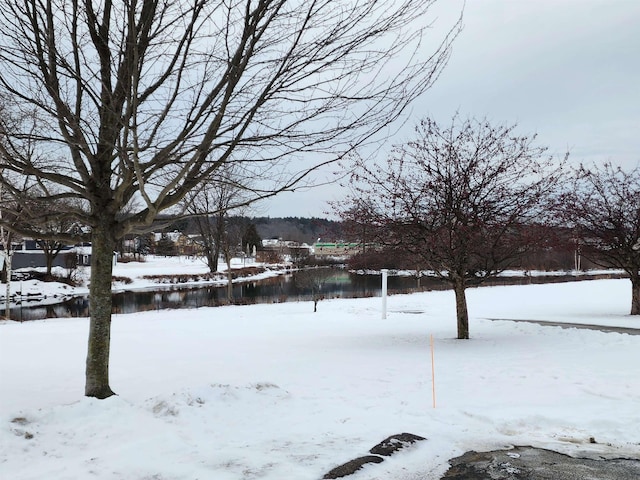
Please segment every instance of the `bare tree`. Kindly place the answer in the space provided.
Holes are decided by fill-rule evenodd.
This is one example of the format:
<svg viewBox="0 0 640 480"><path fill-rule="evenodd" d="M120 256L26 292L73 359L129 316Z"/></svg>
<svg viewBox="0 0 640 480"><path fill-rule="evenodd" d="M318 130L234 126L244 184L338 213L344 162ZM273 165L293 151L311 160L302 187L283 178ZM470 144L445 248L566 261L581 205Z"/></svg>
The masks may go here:
<svg viewBox="0 0 640 480"><path fill-rule="evenodd" d="M334 273L332 270L325 267L313 267L300 270L294 274L294 279L296 287L304 291L309 291L313 302L313 312L316 313L318 303L325 298L324 288L327 282L333 277Z"/></svg>
<svg viewBox="0 0 640 480"><path fill-rule="evenodd" d="M244 231L246 227L243 216L229 218L227 211L218 217L219 226L222 230L219 241L220 249L223 255L224 260L226 264L227 284L227 300L231 303L233 300L233 279L232 260L239 254L244 254L242 247L242 239Z"/></svg>
<svg viewBox="0 0 640 480"><path fill-rule="evenodd" d="M349 0L318 0L307 2L284 0L231 0L223 3L206 0L133 0L126 2L79 0L5 0L0 11L0 95L6 95L15 110L29 110L36 122L24 122L16 129L1 129L0 154L3 168L35 177L47 193L40 198L44 203L53 197L81 200L82 207L59 213L90 227L92 258L90 288L90 327L86 371L85 395L103 399L113 394L108 376L110 337L112 255L119 237L147 228L160 212L178 206L185 195L225 164L235 164L243 178L255 179L252 194L245 204L290 189L315 169L368 142L399 117L410 102L430 87L447 61L460 21L439 42L427 45L428 12L434 1L416 0L353 2ZM26 140L34 144L36 156L21 155ZM135 199L141 205L125 217L120 212ZM32 222L41 221L34 211Z"/></svg>
<svg viewBox="0 0 640 480"><path fill-rule="evenodd" d="M247 223L244 229L242 236L242 245L247 256L255 257L257 250L262 248L262 239L258 233L256 225L252 222Z"/></svg>
<svg viewBox="0 0 640 480"><path fill-rule="evenodd" d="M27 210L16 200L11 191L7 191L2 180L5 179L7 174L4 169L0 168L0 244L2 247L2 265L3 279L6 284L5 289L5 318L9 320L10 316L11 286L13 256L14 256L16 245L23 239L17 230L23 221ZM22 188L25 193L28 191L28 178L23 177L24 181ZM11 175L10 171L7 175Z"/></svg>
<svg viewBox="0 0 640 480"><path fill-rule="evenodd" d="M15 233L10 229L5 227L5 222L10 221L7 216L0 207L0 244L2 247L2 268L5 284L5 319L10 319L11 286L12 270L12 263L14 252L14 247ZM0 185L0 199L2 196L2 189Z"/></svg>
<svg viewBox="0 0 640 480"><path fill-rule="evenodd" d="M42 240L36 240L38 246L42 249L45 259L46 275L50 277L52 273L53 263L55 259L62 250L66 244L58 240L48 239L44 239Z"/></svg>
<svg viewBox="0 0 640 480"><path fill-rule="evenodd" d="M632 289L631 315L640 315L640 168L624 170L609 163L588 167L582 166L575 171L574 181L570 184L570 188L561 198L560 207L563 221L575 230L576 239L579 243L580 254L596 265L607 268L618 268L624 270L630 277Z"/></svg>
<svg viewBox="0 0 640 480"><path fill-rule="evenodd" d="M218 272L218 260L221 253L221 247L225 237L226 221L232 208L245 203L249 194L247 191L249 180L243 180L243 184L239 183L238 175L234 173L234 165L224 165L202 182L198 187L187 194L184 200L184 210L188 215L192 216L199 235L198 242L204 253L206 261L211 273Z"/></svg>
<svg viewBox="0 0 640 480"><path fill-rule="evenodd" d="M303 268L312 264L316 262L311 256L309 247L296 242L288 245L288 251L289 261L297 268Z"/></svg>
<svg viewBox="0 0 640 480"><path fill-rule="evenodd" d="M342 201L330 202L333 212L337 214L342 220L341 231L347 241L360 243L360 254L366 254L371 243L375 239L379 236L379 232L375 231L376 224L373 220L375 216L375 203L368 197L364 198L356 196L351 199L350 203L346 205Z"/></svg>
<svg viewBox="0 0 640 480"><path fill-rule="evenodd" d="M61 201L52 201L43 207L52 210L53 214L49 217L43 216L44 221L38 225L32 224L24 226L37 234L34 239L39 247L41 248L45 258L46 274L51 275L54 260L67 244L59 238L77 238L82 237L81 230L75 221L67 217L61 217L55 214L71 207L67 202ZM43 204L39 203L35 208L42 208ZM34 209L30 207L27 207L27 212ZM21 198L24 207L24 197ZM53 202L59 204L51 206ZM27 215L27 222L30 215Z"/></svg>
<svg viewBox="0 0 640 480"><path fill-rule="evenodd" d="M368 214L380 232L377 238L380 243L402 248L415 257L422 266L452 285L456 298L458 339L469 339L468 312L465 291L468 285L476 285L509 267L546 237L546 229L541 225L545 212L545 201L553 192L561 176L561 169L552 158L543 156L546 149L532 145L535 137L515 136L514 126L492 126L489 122L472 120L460 121L456 115L450 126L443 128L428 118L417 126L415 140L397 148L384 165L372 165L368 162L358 161L354 182L355 196L359 199L366 198L375 207Z"/></svg>

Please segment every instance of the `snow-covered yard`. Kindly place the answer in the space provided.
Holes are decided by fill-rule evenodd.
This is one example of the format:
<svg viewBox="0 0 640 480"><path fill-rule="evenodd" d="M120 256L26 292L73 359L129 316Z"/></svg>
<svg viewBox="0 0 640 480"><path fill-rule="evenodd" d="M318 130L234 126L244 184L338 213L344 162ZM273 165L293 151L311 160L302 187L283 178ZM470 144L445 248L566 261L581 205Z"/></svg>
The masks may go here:
<svg viewBox="0 0 640 480"><path fill-rule="evenodd" d="M113 316L111 383L118 396L102 401L83 398L83 375L88 319L66 319L0 324L0 477L10 479L274 479L316 480L337 465L364 454L384 437L406 431L428 438L380 464L365 467L350 478L357 480L384 478L396 480L438 479L447 469L447 460L468 450L487 450L515 444L540 446L572 454L594 450L606 456L640 456L640 336L552 327L487 319L530 319L640 327L640 320L629 317L630 287L629 280L601 280L559 284L480 288L468 290L472 340L456 341L454 302L452 291L389 296L387 320L381 318L379 298L322 301L315 315L307 302L151 312ZM434 336L436 406L432 394L430 337Z"/></svg>

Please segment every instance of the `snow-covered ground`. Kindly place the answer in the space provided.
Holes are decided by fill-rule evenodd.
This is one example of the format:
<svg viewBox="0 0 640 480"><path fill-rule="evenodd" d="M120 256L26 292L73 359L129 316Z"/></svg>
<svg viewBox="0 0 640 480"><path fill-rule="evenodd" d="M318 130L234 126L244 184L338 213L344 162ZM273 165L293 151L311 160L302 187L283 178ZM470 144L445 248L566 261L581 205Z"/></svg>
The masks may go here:
<svg viewBox="0 0 640 480"><path fill-rule="evenodd" d="M438 479L448 469L447 460L469 450L487 450L513 445L534 445L576 455L586 451L616 457L640 455L640 336L544 326L491 319L528 319L640 327L640 320L628 316L630 285L629 280L597 280L571 283L468 289L472 340L457 341L452 291L390 296L386 320L381 318L380 298L325 300L314 315L311 302L160 311L113 316L111 386L119 395L103 401L83 398L83 375L88 327L88 319L58 319L21 323L0 322L0 479L94 479L161 480L225 479L316 480L339 464L366 453L374 445L391 434L410 432L428 438L382 463L364 467L351 480L389 479L398 480ZM432 376L431 341L433 337L435 381Z"/></svg>

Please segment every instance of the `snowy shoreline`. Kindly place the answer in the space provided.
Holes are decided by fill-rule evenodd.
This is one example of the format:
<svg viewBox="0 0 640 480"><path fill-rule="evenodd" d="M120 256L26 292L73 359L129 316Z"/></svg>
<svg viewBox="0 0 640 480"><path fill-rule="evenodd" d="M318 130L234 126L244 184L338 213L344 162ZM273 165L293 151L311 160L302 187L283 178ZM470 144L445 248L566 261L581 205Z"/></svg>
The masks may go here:
<svg viewBox="0 0 640 480"><path fill-rule="evenodd" d="M127 291L141 291L186 288L194 288L208 286L223 286L228 284L227 279L207 279L210 270L202 259L187 257L161 257L149 256L145 262L136 262L118 263L114 266L113 277L117 280L113 282L112 290L114 294ZM28 302L30 306L57 304L76 297L88 296L89 292L88 284L89 274L89 267L79 267L76 273L79 286L72 286L59 282L48 282L37 280L15 280L11 282L12 308ZM233 283L254 281L270 278L288 273L290 268L283 266L266 266L265 271L257 274L235 279ZM164 282L159 278L163 276L169 276L175 274L187 276L194 278L201 276L201 280L192 280L172 284ZM239 270L248 266L256 266L256 264L248 265L240 259L236 259L232 264L232 269ZM0 290L0 303L3 307L6 297L6 291L4 284ZM63 268L56 272L60 276L64 275ZM128 279L126 284L120 280L124 278ZM225 272L219 272L218 276L223 276Z"/></svg>
<svg viewBox="0 0 640 480"><path fill-rule="evenodd" d="M113 274L115 280L112 289L113 294L126 292L185 289L212 286L222 287L228 284L224 272L218 272L218 279L207 278L210 274L208 267L202 259L187 257L161 257L149 256L144 262L116 263ZM89 267L79 267L77 274L78 286L72 286L58 282L46 282L38 280L14 280L11 284L11 307L26 306L43 306L62 303L73 298L87 296L89 292L88 285ZM551 282L555 278L562 277L573 278L577 280L606 278L618 278L624 273L617 270L599 270L574 272L562 271L525 271L509 270L500 274L496 280L513 279L531 279L532 283L547 277ZM266 268L264 272L235 279L234 283L258 281L290 273L292 270L290 265L263 265L251 263L247 265L242 259L234 259L231 266L235 271L249 266L258 266ZM190 279L174 283L166 282L170 275L179 275ZM415 276L415 272L399 271L389 271L389 275L406 276ZM4 305L6 294L6 288L0 288L0 306ZM357 271L358 274L379 275L380 271ZM59 269L58 275L63 276L63 269ZM127 278L127 283L119 280ZM164 275L166 281L161 280Z"/></svg>

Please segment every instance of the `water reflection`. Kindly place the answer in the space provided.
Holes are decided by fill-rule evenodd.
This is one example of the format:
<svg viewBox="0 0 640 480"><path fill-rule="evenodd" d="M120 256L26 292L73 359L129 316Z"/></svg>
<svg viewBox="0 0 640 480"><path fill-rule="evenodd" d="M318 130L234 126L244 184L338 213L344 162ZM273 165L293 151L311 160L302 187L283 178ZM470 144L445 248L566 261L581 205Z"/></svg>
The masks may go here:
<svg viewBox="0 0 640 480"><path fill-rule="evenodd" d="M308 270L268 279L234 284L233 289L233 304L278 303L292 301L306 301L311 300L315 288L319 287L324 298L354 298L379 296L381 292L381 275L359 275L338 269L317 269L318 277L310 283ZM113 313L124 314L151 310L212 307L228 304L226 286L205 286L201 287L174 289L165 288L152 291L131 291L113 294ZM48 318L89 317L89 297L77 297L67 301L51 305L32 305L24 304L11 310L11 319L22 321ZM423 276L419 281L414 277L388 276L388 294L449 289L449 285L436 278ZM571 275L562 276L516 277L500 277L489 280L483 285L521 284L573 281L579 279ZM579 278L584 280L602 277L597 275L584 275ZM610 274L605 278L612 278Z"/></svg>
<svg viewBox="0 0 640 480"><path fill-rule="evenodd" d="M318 280L311 286L308 281L301 281L302 273L298 272L269 279L233 284L233 304L274 303L311 300L314 289L319 288L325 298L350 298L378 296L381 290L381 279L379 275L358 275L337 269L324 270ZM205 286L191 288L127 291L113 295L113 313L122 314L154 310L221 306L228 304L226 286ZM11 310L11 319L22 321L47 318L84 317L89 316L89 298L85 296L52 305L22 305ZM399 277L389 276L388 281L388 293L411 292L420 289L447 288L436 280L426 286L422 278L422 286L418 287L416 279L411 277Z"/></svg>

